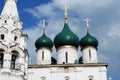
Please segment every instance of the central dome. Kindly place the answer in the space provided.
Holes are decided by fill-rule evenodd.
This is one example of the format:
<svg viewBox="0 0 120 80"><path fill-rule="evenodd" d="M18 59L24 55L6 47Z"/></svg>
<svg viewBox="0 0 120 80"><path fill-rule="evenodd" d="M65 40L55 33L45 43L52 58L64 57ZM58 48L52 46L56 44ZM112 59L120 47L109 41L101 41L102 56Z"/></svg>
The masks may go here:
<svg viewBox="0 0 120 80"><path fill-rule="evenodd" d="M79 43L79 39L76 35L76 34L73 33L70 29L67 23L65 23L64 26L63 30L55 37L54 42L56 48L61 47L59 46L70 45L77 47L78 47Z"/></svg>

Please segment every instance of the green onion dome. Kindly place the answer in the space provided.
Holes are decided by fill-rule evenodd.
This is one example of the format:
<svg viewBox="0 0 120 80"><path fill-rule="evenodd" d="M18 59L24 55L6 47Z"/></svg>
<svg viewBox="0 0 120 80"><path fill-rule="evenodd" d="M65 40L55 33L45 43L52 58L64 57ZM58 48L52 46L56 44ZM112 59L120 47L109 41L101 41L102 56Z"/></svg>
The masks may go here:
<svg viewBox="0 0 120 80"><path fill-rule="evenodd" d="M98 40L94 37L92 36L87 32L86 36L81 39L80 42L80 46L83 48L89 46L93 46L93 47L97 48L98 44Z"/></svg>
<svg viewBox="0 0 120 80"><path fill-rule="evenodd" d="M51 39L46 36L44 32L43 35L41 37L36 40L35 45L37 49L42 48L46 48L51 49L53 47L53 43Z"/></svg>
<svg viewBox="0 0 120 80"><path fill-rule="evenodd" d="M79 43L79 39L70 29L67 23L65 23L64 26L63 30L55 37L54 42L56 48L61 47L59 46L70 45L77 47L78 47Z"/></svg>

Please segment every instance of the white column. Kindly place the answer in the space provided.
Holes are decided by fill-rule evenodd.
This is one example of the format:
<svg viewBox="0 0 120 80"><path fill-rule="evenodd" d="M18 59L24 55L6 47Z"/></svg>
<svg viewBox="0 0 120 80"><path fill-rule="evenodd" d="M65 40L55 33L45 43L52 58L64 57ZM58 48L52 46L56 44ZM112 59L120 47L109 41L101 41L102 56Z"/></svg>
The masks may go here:
<svg viewBox="0 0 120 80"><path fill-rule="evenodd" d="M11 55L9 53L5 53L4 55L4 59L3 66L4 68L8 68L9 70L11 63Z"/></svg>

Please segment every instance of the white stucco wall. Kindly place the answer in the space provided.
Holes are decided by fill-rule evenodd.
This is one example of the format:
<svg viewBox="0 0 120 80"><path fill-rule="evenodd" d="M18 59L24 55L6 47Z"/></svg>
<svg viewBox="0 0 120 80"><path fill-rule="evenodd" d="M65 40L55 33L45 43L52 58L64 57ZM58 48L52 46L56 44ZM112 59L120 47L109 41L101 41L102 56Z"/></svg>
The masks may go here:
<svg viewBox="0 0 120 80"><path fill-rule="evenodd" d="M51 54L52 54L51 50L50 50L46 48L42 48L42 49L37 50L37 63L38 65L43 64L51 64ZM42 54L44 57L44 59L42 59ZM44 55L41 53L44 52Z"/></svg>
<svg viewBox="0 0 120 80"><path fill-rule="evenodd" d="M38 80L43 80L40 78L44 77L47 78L44 80L65 80L65 77L69 77L69 80L89 80L89 76L93 76L94 79L92 80L107 80L106 73L106 67L104 66L100 67L70 67L68 68L68 72L65 72L64 67L56 67L42 68L29 68L28 71L28 80L35 80L33 79Z"/></svg>
<svg viewBox="0 0 120 80"><path fill-rule="evenodd" d="M69 46L65 46L63 47L58 49L57 54L57 64L63 64L63 62L66 63L66 52L68 54L67 58L67 60L68 58L67 63L76 63L74 62L78 61L78 53L77 48Z"/></svg>
<svg viewBox="0 0 120 80"><path fill-rule="evenodd" d="M87 47L83 49L82 52L83 58L82 56L83 60L83 63L97 63L97 50L93 47ZM90 54L91 52L91 57L90 59L89 50L91 51Z"/></svg>

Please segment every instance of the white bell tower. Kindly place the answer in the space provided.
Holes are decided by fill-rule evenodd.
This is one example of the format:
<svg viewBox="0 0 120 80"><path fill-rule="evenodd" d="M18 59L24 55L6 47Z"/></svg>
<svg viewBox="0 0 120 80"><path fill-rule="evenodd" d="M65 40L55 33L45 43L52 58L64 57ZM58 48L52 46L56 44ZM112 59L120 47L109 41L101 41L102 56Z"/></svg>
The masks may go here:
<svg viewBox="0 0 120 80"><path fill-rule="evenodd" d="M20 20L18 13L17 6L16 4L17 0L6 0L5 3L5 4L0 16L0 68L1 66L0 75L1 78L0 79L5 80L23 80L27 79L27 71L28 59L28 55L26 47L27 35L23 35L22 32L22 22Z"/></svg>

